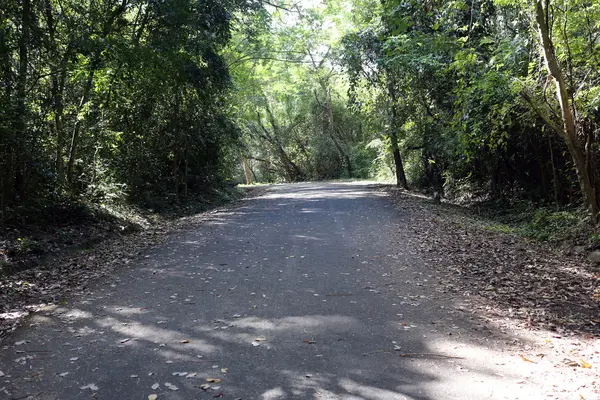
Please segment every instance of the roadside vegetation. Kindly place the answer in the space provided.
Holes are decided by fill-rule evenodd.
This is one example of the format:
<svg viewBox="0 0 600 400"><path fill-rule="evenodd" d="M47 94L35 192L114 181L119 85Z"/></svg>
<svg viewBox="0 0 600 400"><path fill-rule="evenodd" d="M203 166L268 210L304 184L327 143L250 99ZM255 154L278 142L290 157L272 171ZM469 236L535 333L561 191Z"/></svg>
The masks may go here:
<svg viewBox="0 0 600 400"><path fill-rule="evenodd" d="M2 250L0 268L7 273L21 258L91 244L98 238L137 230L163 215L192 213L230 196L234 184L337 179L376 179L469 207L491 218L488 229L516 234L539 241L574 242L593 251L600 241L595 228L599 213L598 127L600 96L600 5L595 2L498 0L437 2L361 0L305 1L301 2L240 0L214 1L167 0L41 1L6 1L0 8L0 215Z"/></svg>

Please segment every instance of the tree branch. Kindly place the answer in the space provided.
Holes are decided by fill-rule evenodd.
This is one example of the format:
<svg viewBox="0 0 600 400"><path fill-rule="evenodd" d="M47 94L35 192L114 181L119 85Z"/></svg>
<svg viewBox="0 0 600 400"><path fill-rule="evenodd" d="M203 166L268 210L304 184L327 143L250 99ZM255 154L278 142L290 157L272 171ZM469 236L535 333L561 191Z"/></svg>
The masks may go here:
<svg viewBox="0 0 600 400"><path fill-rule="evenodd" d="M521 97L529 104L531 108L542 120L562 137L564 137L564 131L559 125L552 121L550 117L540 109L531 96L526 91L522 90L520 93Z"/></svg>

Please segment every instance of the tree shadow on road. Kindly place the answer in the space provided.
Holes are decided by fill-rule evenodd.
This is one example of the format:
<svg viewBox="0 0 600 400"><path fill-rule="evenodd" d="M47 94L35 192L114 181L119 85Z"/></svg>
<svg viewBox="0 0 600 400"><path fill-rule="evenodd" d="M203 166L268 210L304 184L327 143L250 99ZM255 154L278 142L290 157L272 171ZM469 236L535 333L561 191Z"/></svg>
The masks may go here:
<svg viewBox="0 0 600 400"><path fill-rule="evenodd" d="M46 309L29 320L29 327L16 333L0 358L1 392L11 398L54 399L88 398L105 399L145 399L154 392L162 399L222 398L237 399L409 399L414 400L508 398L536 399L539 388L530 385L534 366L524 362L513 366L515 355L505 350L505 343L526 339L488 329L458 305L459 299L444 298L435 288L433 275L411 248L397 249L393 245L398 224L405 222L378 193L347 185L305 188L299 197L296 190L269 193L240 208L219 213L202 227L178 233L167 243L146 254L135 264L93 284L89 292L64 305ZM317 213L303 213L304 208L324 210ZM279 207L281 200L293 203Z"/></svg>

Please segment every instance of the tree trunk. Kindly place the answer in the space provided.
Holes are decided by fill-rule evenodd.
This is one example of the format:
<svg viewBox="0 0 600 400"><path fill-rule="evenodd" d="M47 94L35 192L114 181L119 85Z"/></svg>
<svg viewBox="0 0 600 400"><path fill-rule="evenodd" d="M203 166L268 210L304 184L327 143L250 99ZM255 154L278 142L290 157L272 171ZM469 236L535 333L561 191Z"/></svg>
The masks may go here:
<svg viewBox="0 0 600 400"><path fill-rule="evenodd" d="M12 191L12 175L13 166L12 161L13 145L12 141L14 136L13 132L8 132L0 138L0 215L0 227L4 222L6 208L10 200ZM0 52L2 68L3 93L2 99L5 110L12 110L13 106L12 101L12 91L13 73L11 63L11 59L5 31L0 28Z"/></svg>
<svg viewBox="0 0 600 400"><path fill-rule="evenodd" d="M67 51L61 63L59 76L55 82L53 80L53 86L56 85L53 89L53 98L55 119L56 141L55 166L58 181L63 183L65 178L64 165L64 152L65 140L64 117L64 91L65 87L68 63L68 58L70 55L70 51Z"/></svg>
<svg viewBox="0 0 600 400"><path fill-rule="evenodd" d="M553 178L553 182L554 196L557 209L559 209L560 205L559 188L558 176L557 174L556 167L554 159L554 154L552 140L551 136L549 134L548 139L549 153L551 161L552 174Z"/></svg>
<svg viewBox="0 0 600 400"><path fill-rule="evenodd" d="M93 87L95 73L100 66L102 55L101 50L96 50L92 56L88 72L88 76L84 87L83 92L77 112L78 115L90 99L91 90ZM72 133L71 142L69 153L69 159L67 165L67 181L73 185L74 164L76 159L78 147L82 121L78 116ZM114 24L118 17L127 10L128 0L122 0L121 4L113 10L102 29L101 38L106 39L112 32L114 28Z"/></svg>
<svg viewBox="0 0 600 400"><path fill-rule="evenodd" d="M252 182L251 173L247 163L247 161L245 157L243 157L242 160L242 165L244 170L245 180L247 185L250 185Z"/></svg>
<svg viewBox="0 0 600 400"><path fill-rule="evenodd" d="M74 165L76 160L82 121L78 114L81 112L89 100L90 94L92 88L95 71L95 67L93 65L89 72L80 102L78 106L76 119L71 138L71 142L69 152L69 157L67 165L67 181L71 184L73 184Z"/></svg>
<svg viewBox="0 0 600 400"><path fill-rule="evenodd" d="M590 210L594 224L598 221L598 215L600 208L596 194L596 182L590 162L591 152L585 150L579 142L573 110L569 100L569 96L565 80L557 59L550 34L548 23L546 17L549 5L549 0L536 0L536 18L541 45L546 67L549 73L554 78L556 94L561 110L562 128L557 131L564 138L574 163L582 193Z"/></svg>
<svg viewBox="0 0 600 400"><path fill-rule="evenodd" d="M27 140L27 121L26 90L28 74L28 51L31 20L31 7L30 0L22 0L22 6L21 37L19 41L19 73L16 90L17 99L15 132L19 145L19 151L15 154L16 158L15 173L15 191L20 197L19 201L24 201L25 195L25 173L26 165L25 161L26 155L25 147Z"/></svg>
<svg viewBox="0 0 600 400"><path fill-rule="evenodd" d="M398 144L397 131L397 119L396 106L397 98L395 89L392 81L390 77L391 73L387 72L387 84L389 100L389 122L390 126L389 133L391 148L393 154L396 174L396 185L401 186L408 191L408 186Z"/></svg>
<svg viewBox="0 0 600 400"><path fill-rule="evenodd" d="M184 198L186 198L187 200L189 188L189 158L188 139L186 135L185 149L184 152L184 178L183 176L184 184Z"/></svg>
<svg viewBox="0 0 600 400"><path fill-rule="evenodd" d="M45 14L48 33L48 46L51 59L49 64L51 75L51 90L52 104L54 115L54 126L56 139L55 160L55 172L57 177L57 181L62 184L64 181L64 148L65 142L64 119L64 91L70 55L73 47L69 44L62 57L59 53L56 35L56 26L52 8L52 2L47 0L45 4Z"/></svg>

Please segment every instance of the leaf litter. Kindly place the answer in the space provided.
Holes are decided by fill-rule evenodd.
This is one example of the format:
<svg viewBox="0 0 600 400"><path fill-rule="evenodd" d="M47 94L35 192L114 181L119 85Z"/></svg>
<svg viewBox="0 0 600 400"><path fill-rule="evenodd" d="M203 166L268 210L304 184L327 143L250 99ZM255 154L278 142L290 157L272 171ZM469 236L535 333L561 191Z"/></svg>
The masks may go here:
<svg viewBox="0 0 600 400"><path fill-rule="evenodd" d="M524 326L532 329L543 328L560 333L597 333L600 323L594 322L600 310L600 299L595 299L594 294L600 291L600 282L595 276L595 267L581 256L567 255L554 248L530 242L523 238L486 229L485 222L468 215L469 211L448 205L436 205L398 191L392 191L392 197L402 211L420 215L407 219L410 230L414 232L413 237L401 239L408 240L438 273L436 279L444 288L446 294L458 293L475 298L503 316L521 320Z"/></svg>
<svg viewBox="0 0 600 400"><path fill-rule="evenodd" d="M87 242L101 238L101 242L88 251L70 251L74 249L56 247L55 227L50 227L53 234L45 236L52 251L47 252L48 256L42 263L39 259L23 260L32 267L21 271L2 276L0 280L0 339L17 329L27 315L42 310L49 305L66 303L66 299L86 291L86 284L95 279L109 275L115 270L128 265L145 250L164 242L170 233L192 226L212 218L214 210L181 218L158 220L152 215L153 225L144 223L125 234L121 233L120 226L105 225L90 228L89 224L70 228L72 239L83 240L83 245L90 246ZM245 197L253 197L261 194L262 188L253 188L246 191ZM2 249L2 238L0 236L0 252Z"/></svg>
<svg viewBox="0 0 600 400"><path fill-rule="evenodd" d="M535 363L536 375L551 383L552 398L560 391L585 391L595 398L600 398L600 381L594 373L593 362L599 360L600 348L599 332L600 324L600 270L583 255L568 248L535 243L512 234L490 230L490 221L476 217L472 210L448 204L440 205L395 188L384 188L403 215L403 227L396 235L401 251L418 256L432 271L428 287L435 287L430 297L441 299L455 298L459 305L447 307L450 313L459 312L479 321L491 333L505 334L518 332L537 338L536 346L544 347L543 365L518 352L515 356L528 363ZM514 349L531 350L531 346L514 339L510 344ZM566 355L565 361L559 360Z"/></svg>

